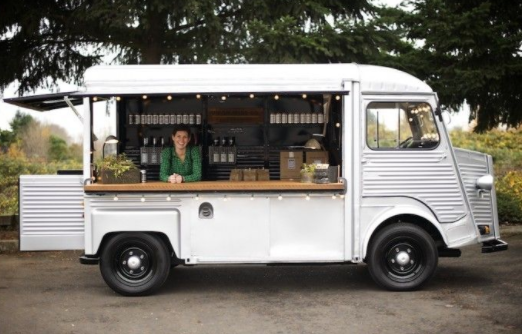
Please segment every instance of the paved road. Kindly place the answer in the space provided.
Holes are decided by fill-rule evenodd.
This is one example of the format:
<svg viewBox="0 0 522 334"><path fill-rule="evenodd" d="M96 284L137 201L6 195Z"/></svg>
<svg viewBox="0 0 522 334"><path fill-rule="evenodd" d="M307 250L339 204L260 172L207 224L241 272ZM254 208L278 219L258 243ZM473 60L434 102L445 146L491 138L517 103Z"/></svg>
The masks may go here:
<svg viewBox="0 0 522 334"><path fill-rule="evenodd" d="M155 297L127 298L115 294L104 284L97 266L82 266L77 262L78 252L31 253L0 255L0 333L297 333L522 333L522 233L505 237L510 244L510 251L482 255L478 246L464 249L462 258L442 258L435 277L423 291L404 293L385 292L376 287L364 266L302 266L286 267L244 266L175 268L161 291Z"/></svg>

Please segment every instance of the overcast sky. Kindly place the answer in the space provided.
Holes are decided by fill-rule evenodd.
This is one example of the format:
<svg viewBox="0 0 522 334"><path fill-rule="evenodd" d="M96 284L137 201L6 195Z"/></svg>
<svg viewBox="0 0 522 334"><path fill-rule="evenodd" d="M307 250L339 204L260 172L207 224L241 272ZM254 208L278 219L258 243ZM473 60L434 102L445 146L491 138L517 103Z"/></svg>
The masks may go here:
<svg viewBox="0 0 522 334"><path fill-rule="evenodd" d="M4 103L2 99L0 102L0 129L5 130L10 130L9 122L10 122L18 110L30 115L43 123L52 123L57 124L64 128L69 134L72 140L79 142L82 136L83 127L82 123L73 112L70 108L61 109L45 112L38 112L28 109L18 107ZM452 118L451 127L457 126L467 130L468 124L469 110L467 107ZM33 94L25 94L28 95L53 93L62 92L75 91L81 88L68 84L62 83L53 91L46 89L39 89ZM16 85L12 84L7 87L0 98L5 98L16 97ZM384 3L391 7L399 4L402 0L377 0L376 2ZM83 107L78 105L77 110L83 114Z"/></svg>

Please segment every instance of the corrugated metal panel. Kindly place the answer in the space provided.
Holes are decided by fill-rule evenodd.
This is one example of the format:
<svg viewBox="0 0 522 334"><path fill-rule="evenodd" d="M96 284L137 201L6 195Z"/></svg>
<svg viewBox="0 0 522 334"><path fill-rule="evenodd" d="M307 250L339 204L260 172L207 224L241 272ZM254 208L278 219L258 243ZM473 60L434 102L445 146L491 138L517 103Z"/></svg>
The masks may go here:
<svg viewBox="0 0 522 334"><path fill-rule="evenodd" d="M466 212L464 199L456 173L450 159L443 152L435 150L422 152L404 151L366 151L363 155L363 197L405 196L417 199L423 202L431 208L440 222L453 222L464 216Z"/></svg>
<svg viewBox="0 0 522 334"><path fill-rule="evenodd" d="M37 175L33 176L20 176L20 250L49 250L80 249L84 248L83 184L81 175Z"/></svg>
<svg viewBox="0 0 522 334"><path fill-rule="evenodd" d="M476 182L478 178L491 173L489 168L486 154L460 149L454 149L460 171L471 208L474 219L476 224L493 224L494 220L493 216L492 197L490 192L483 192L479 197L479 193L476 187Z"/></svg>

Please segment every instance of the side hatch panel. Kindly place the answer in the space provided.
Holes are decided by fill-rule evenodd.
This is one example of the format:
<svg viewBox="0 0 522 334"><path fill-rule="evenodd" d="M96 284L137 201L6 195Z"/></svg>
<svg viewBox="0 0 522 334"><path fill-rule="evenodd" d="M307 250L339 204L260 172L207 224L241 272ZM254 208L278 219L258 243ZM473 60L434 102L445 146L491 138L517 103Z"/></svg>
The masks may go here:
<svg viewBox="0 0 522 334"><path fill-rule="evenodd" d="M84 215L83 204L84 196L82 175L20 175L19 202L20 230L20 251L64 250L84 249Z"/></svg>

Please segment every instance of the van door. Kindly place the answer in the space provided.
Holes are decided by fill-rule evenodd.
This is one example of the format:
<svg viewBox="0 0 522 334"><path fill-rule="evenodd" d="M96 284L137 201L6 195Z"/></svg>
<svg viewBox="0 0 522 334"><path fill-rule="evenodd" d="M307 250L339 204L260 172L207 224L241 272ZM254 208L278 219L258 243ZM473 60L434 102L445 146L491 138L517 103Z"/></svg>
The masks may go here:
<svg viewBox="0 0 522 334"><path fill-rule="evenodd" d="M458 173L452 159L451 148L443 131L443 126L435 116L433 111L436 107L435 98L431 96L424 97L414 96L379 96L374 98L366 97L363 103L363 114L366 120L364 135L365 142L362 155L362 198L382 198L405 197L420 201L433 212L441 223L452 223L462 218L467 214L466 203L458 177Z"/></svg>

